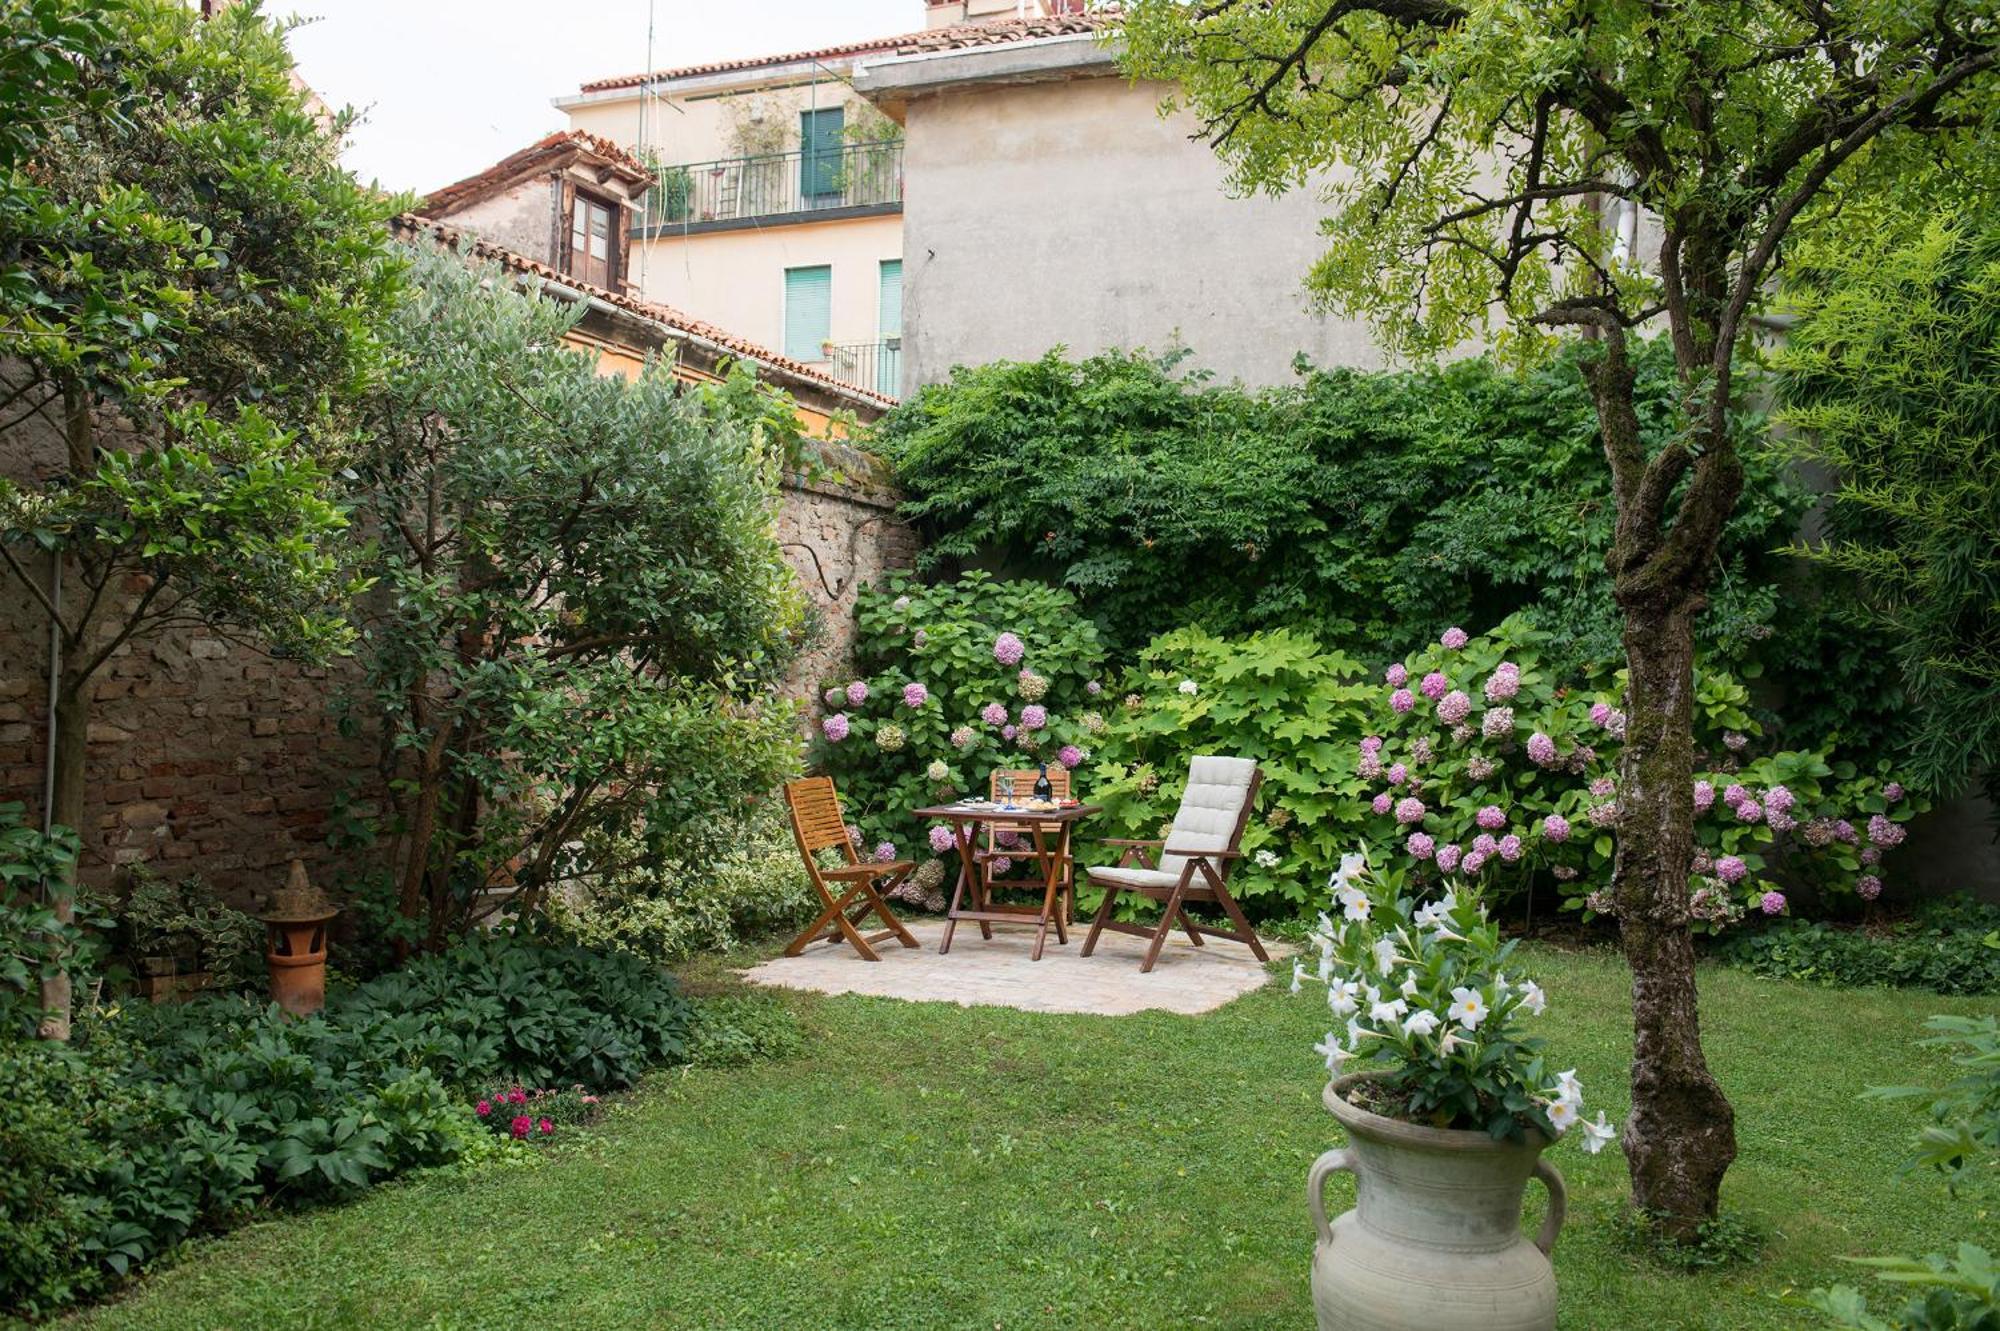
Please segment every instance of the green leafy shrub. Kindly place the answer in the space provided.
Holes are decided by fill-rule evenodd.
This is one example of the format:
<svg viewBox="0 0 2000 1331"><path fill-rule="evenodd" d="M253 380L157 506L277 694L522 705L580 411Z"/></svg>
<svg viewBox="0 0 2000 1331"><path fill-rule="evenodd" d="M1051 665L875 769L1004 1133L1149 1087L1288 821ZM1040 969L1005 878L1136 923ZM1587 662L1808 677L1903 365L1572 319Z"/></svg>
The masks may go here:
<svg viewBox="0 0 2000 1331"><path fill-rule="evenodd" d="M58 825L48 836L25 821L20 802L0 803L0 1039L34 1033L44 1015L41 985L47 979L63 974L79 980L100 951L88 926L105 924L89 901L78 901L74 919L65 920L38 898L43 882L69 883L73 876L80 843L74 832Z"/></svg>
<svg viewBox="0 0 2000 1331"><path fill-rule="evenodd" d="M192 1234L222 1227L256 1207L345 1197L400 1172L457 1161L491 1148L472 1105L478 1089L496 1084L605 1089L631 1085L648 1067L686 1057L690 1009L668 976L637 958L485 935L337 997L324 1012L301 1020L240 998L212 996L184 1004L117 1008L86 1023L74 1048L31 1041L0 1042L0 1083L10 1087L11 1113L0 1116L0 1224L11 1236L0 1259L0 1310L39 1314L88 1295L167 1252Z"/></svg>
<svg viewBox="0 0 2000 1331"><path fill-rule="evenodd" d="M1070 593L1031 581L1003 581L974 570L953 582L929 586L898 574L857 597L856 679L826 682L822 698L827 711L812 753L815 766L835 777L862 853L888 858L947 853L931 844L909 810L971 793L985 795L992 770L1083 762L1101 725L1103 651L1094 625L1080 614ZM920 870L932 891L950 867Z"/></svg>
<svg viewBox="0 0 2000 1331"><path fill-rule="evenodd" d="M1614 512L1594 411L1571 351L1519 375L1487 359L1413 371L1305 370L1297 384L1255 391L1175 374L1173 360L1116 352L1070 361L1058 349L1037 360L964 368L913 396L879 425L872 444L893 463L910 515L927 537L926 569L983 558L1037 573L1074 591L1121 655L1165 631L1191 624L1225 637L1289 627L1357 657L1464 622L1494 623L1519 610L1566 632L1548 647L1550 664L1573 676L1623 656L1605 563ZM1767 666L1791 715L1813 717L1812 744L1867 745L1899 724L1896 682L1877 637L1845 626L1838 636L1822 632L1827 608L1783 582L1798 566L1773 550L1792 539L1810 498L1769 450L1745 449L1746 489L1724 535L1718 580L1699 628L1707 658L1748 678ZM1641 441L1653 452L1679 424L1682 389L1663 339L1634 348ZM1731 423L1745 443L1763 434L1763 420L1746 411Z"/></svg>
<svg viewBox="0 0 2000 1331"><path fill-rule="evenodd" d="M1396 845L1415 860L1418 879L1479 875L1503 887L1552 882L1585 918L1611 912L1608 885L1617 825L1616 781L1623 728L1617 675L1590 683L1565 677L1547 652L1551 638L1517 615L1479 639L1457 634L1391 665L1380 682L1366 682L1353 659L1288 629L1224 640L1190 628L1163 635L1142 651L1109 718L1089 774L1088 797L1107 808L1097 825L1118 836L1158 836L1178 803L1190 757L1208 752L1255 758L1266 776L1231 883L1247 910L1266 916L1295 909L1355 844ZM1927 802L1876 773L1806 750L1751 756L1751 744L1762 732L1739 682L1705 670L1696 683L1697 736L1706 755L1696 791L1698 848L1689 904L1700 926L1713 929L1755 909L1785 910L1784 893L1812 892L1823 902L1879 895L1881 854L1902 839L1901 824ZM1754 819L1742 817L1740 795L1756 806Z"/></svg>
<svg viewBox="0 0 2000 1331"><path fill-rule="evenodd" d="M182 971L206 971L217 988L240 987L262 979L265 969L263 958L265 927L255 917L227 906L198 874L170 880L135 864L130 873L130 891L117 911L123 950L136 964L169 960Z"/></svg>
<svg viewBox="0 0 2000 1331"><path fill-rule="evenodd" d="M671 858L650 856L637 838L621 838L600 853L605 860L629 866L607 874L604 879L552 899L549 915L559 934L588 947L621 949L656 962L670 962L701 951L722 950L809 914L814 899L779 798L761 799L745 819L730 820L728 844L714 854L675 854Z"/></svg>
<svg viewBox="0 0 2000 1331"><path fill-rule="evenodd" d="M1784 920L1764 929L1734 932L1716 943L1713 956L1765 976L1840 987L1873 985L1928 989L1939 993L1971 995L2000 994L2000 907L1987 906L1962 897L1950 901L1921 903L1907 917L1881 929L1842 928L1819 922Z"/></svg>

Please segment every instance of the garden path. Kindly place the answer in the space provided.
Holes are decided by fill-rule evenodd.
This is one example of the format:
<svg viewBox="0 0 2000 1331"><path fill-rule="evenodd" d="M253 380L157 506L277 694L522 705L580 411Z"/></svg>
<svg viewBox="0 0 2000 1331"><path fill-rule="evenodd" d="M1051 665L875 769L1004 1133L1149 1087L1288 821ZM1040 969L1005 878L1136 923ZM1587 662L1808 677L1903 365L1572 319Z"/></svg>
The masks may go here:
<svg viewBox="0 0 2000 1331"><path fill-rule="evenodd" d="M862 994L916 1001L954 1002L964 1006L1002 1006L1030 1012L1124 1015L1153 1010L1191 1016L1212 1010L1266 984L1272 975L1243 945L1210 939L1198 949L1177 933L1165 947L1150 975L1138 971L1147 940L1106 932L1089 959L1080 955L1087 922L1074 925L1067 945L1057 945L1052 935L1041 961L1030 961L1034 930L996 926L992 940L982 940L976 927L961 925L948 956L937 951L944 929L943 920L908 920L907 924L922 946L914 950L888 944L879 947L881 962L867 963L846 946L816 945L800 957L775 957L739 973L752 983L831 994ZM1266 944L1274 956L1290 951L1280 945Z"/></svg>

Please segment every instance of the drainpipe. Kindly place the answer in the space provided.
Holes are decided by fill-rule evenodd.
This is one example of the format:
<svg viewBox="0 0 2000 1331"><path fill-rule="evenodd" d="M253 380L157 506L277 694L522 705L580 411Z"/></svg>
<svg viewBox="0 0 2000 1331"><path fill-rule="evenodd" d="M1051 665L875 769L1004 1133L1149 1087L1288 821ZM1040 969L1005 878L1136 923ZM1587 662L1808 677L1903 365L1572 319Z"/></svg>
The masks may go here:
<svg viewBox="0 0 2000 1331"><path fill-rule="evenodd" d="M43 835L48 836L53 828L53 801L56 776L56 763L58 715L57 698L60 687L62 624L60 617L62 592L62 556L60 551L51 551L50 600L55 613L50 622L47 700L47 719L43 804Z"/></svg>

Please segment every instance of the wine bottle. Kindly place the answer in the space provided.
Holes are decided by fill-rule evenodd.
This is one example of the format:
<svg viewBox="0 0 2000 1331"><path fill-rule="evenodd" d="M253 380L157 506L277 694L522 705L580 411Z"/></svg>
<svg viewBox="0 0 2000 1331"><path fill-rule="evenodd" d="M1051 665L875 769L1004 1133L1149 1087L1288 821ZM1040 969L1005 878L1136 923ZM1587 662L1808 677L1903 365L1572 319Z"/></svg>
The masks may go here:
<svg viewBox="0 0 2000 1331"><path fill-rule="evenodd" d="M1053 800L1052 786L1048 774L1046 762L1039 765L1039 774L1033 789L1036 798L1045 801Z"/></svg>

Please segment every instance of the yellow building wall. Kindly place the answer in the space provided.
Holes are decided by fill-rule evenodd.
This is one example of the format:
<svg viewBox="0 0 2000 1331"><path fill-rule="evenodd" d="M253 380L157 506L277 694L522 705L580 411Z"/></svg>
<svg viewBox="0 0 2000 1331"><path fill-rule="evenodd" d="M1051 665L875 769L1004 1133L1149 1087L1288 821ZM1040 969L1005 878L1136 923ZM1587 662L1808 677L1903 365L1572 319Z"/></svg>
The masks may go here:
<svg viewBox="0 0 2000 1331"><path fill-rule="evenodd" d="M596 355L598 375L618 375L628 380L635 380L643 370L646 359L627 347L574 330L563 339L569 344ZM803 433L810 438L829 440L845 439L848 435L846 423L794 399L792 405ZM677 378L690 383L720 383L718 376L676 360L673 370Z"/></svg>

